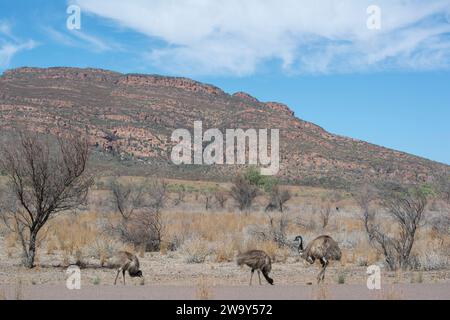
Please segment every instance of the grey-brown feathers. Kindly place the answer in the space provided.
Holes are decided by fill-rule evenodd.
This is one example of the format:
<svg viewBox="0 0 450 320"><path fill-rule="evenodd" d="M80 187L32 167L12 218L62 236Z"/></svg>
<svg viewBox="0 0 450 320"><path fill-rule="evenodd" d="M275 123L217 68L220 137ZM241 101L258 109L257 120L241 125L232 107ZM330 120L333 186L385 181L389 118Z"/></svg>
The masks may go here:
<svg viewBox="0 0 450 320"><path fill-rule="evenodd" d="M339 261L342 255L339 247L336 241L334 241L331 237L327 236L321 236L310 242L303 252L302 256L310 262L319 259L324 258L328 260L335 260Z"/></svg>
<svg viewBox="0 0 450 320"><path fill-rule="evenodd" d="M115 255L113 259L113 263L114 267L119 268L124 271L128 271L129 275L133 277L136 276L141 276L142 274L139 269L140 265L139 260L136 255L130 253L125 251L120 251Z"/></svg>
<svg viewBox="0 0 450 320"><path fill-rule="evenodd" d="M323 235L310 242L304 250L302 244L303 241L301 236L297 236L295 241L300 241L298 250L301 257L311 264L312 264L317 260L319 260L322 266L322 269L318 276L318 283L324 281L326 268L329 264L331 260L339 261L342 255L341 251L337 242L333 240L330 236Z"/></svg>
<svg viewBox="0 0 450 320"><path fill-rule="evenodd" d="M263 275L269 284L273 285L273 279L269 278L269 274L272 268L272 263L271 259L264 251L258 250L253 250L237 255L237 263L239 266L246 265L252 269L252 272L256 270L261 271Z"/></svg>

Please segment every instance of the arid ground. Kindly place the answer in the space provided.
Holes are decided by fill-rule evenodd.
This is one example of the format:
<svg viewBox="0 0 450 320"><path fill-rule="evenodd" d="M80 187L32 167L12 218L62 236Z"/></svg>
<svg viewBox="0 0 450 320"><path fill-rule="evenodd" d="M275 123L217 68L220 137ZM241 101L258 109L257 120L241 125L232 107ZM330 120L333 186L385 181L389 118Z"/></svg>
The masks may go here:
<svg viewBox="0 0 450 320"><path fill-rule="evenodd" d="M187 192L183 202L174 205L177 195L173 191L163 212L165 226L163 240L159 252L147 252L141 248L125 243L105 230L105 216L110 222L118 219L110 200L109 192L100 183L90 196L88 209L76 213L58 216L50 222L40 240L36 267L31 270L21 266L21 249L15 234L3 228L0 237L0 298L7 299L368 299L450 299L449 234L432 227L433 217L445 214L445 206L440 203L431 205L427 212L427 223L421 229L414 248L418 266L414 271L388 271L382 254L370 246L364 231L358 210L350 198L344 194L332 206L340 208L331 214L329 223L323 228L321 197L328 191L314 188L290 187L293 196L283 214L276 212L268 214L263 211L264 197L259 198L250 212L239 212L230 198L224 208L219 208L215 205L205 211L205 198L200 191ZM315 283L320 264L308 265L300 258L294 244L289 244L300 233L306 242L321 234L329 234L338 242L342 250L342 259L338 262L332 262L326 273L325 283L319 286ZM248 249L263 249L274 259L271 275L275 282L275 286L269 286L263 278L263 285L259 286L257 274L253 277L253 286L249 287L250 270L246 267L238 267L235 261L236 254ZM109 258L115 252L123 249L137 253L145 279L127 277L127 285L123 285L120 278L117 286L113 286L116 270L109 267ZM268 220L272 219L274 225L283 218L288 222L285 231L288 246L282 246L270 240L262 240L257 235L268 227ZM70 291L65 286L67 277L66 270L71 263L81 265L81 290ZM367 266L375 264L382 267L382 290L367 290ZM209 185L196 183L203 188ZM228 185L219 185L226 190Z"/></svg>
<svg viewBox="0 0 450 320"><path fill-rule="evenodd" d="M274 264L272 274L276 285L271 286L264 282L260 287L256 273L251 288L248 283L250 273L248 268L238 268L235 263L215 263L191 264L185 263L179 254L171 254L163 255L159 254L147 254L141 259L145 280L127 278L127 285L120 283L114 286L115 270L109 269L83 269L81 275L81 290L67 290L66 285L67 276L63 268L40 267L30 271L12 264L2 264L0 271L0 294L3 299L179 299L185 300L200 299L273 299L277 300L310 299L450 299L450 271L420 272L383 272L382 277L382 290L369 290L366 285L367 277L365 267L344 267L337 263L328 272L325 284L319 286L315 284L315 277L319 266L305 266L303 262L290 259L285 263ZM345 274L345 283L338 284L340 274ZM314 281L313 285L307 284Z"/></svg>

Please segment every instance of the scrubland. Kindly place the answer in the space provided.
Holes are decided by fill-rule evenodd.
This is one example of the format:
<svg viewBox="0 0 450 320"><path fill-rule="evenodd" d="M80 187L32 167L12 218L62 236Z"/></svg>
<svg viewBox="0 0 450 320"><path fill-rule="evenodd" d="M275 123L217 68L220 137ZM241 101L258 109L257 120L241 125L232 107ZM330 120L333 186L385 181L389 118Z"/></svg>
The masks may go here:
<svg viewBox="0 0 450 320"><path fill-rule="evenodd" d="M428 205L425 220L417 235L412 254L416 267L403 271L390 271L386 268L383 255L371 246L364 228L360 210L349 193L342 192L337 202L332 204L328 223L324 226L324 198L328 190L305 187L288 187L292 195L283 212L265 212L266 197L258 196L251 209L240 212L232 199L227 199L223 208L212 200L209 208L205 210L205 190L221 189L226 190L230 185L205 183L198 184L184 181L168 181L171 191L161 212L162 234L159 250L148 250L144 247L125 242L110 231L110 226L121 219L115 208L111 196L104 183L98 183L90 193L88 203L83 209L57 216L46 225L38 240L39 247L36 259L36 267L30 270L21 266L21 248L17 235L3 227L0 232L0 283L4 285L23 286L64 284L67 276L65 272L69 265L78 264L82 270L82 280L85 285L112 285L116 272L108 267L109 260L116 251L125 250L136 253L140 259L145 281L129 279L129 286L152 286L163 285L196 286L198 299L210 298L209 288L224 285L248 285L249 269L236 267L235 258L238 253L251 249L262 249L272 257L273 263L272 275L276 285L302 285L315 283L319 265L309 266L300 258L292 239L301 234L307 243L322 234L331 235L339 244L343 253L341 261L332 263L326 274L325 286L313 292L316 299L327 299L327 285L365 284L367 266L376 264L382 267L383 285L450 283L450 270L449 266L450 240L449 230L440 228L434 221L448 214L449 209L445 203L435 200ZM390 293L385 291L383 299L401 298L401 294L392 289ZM182 201L173 186L186 185ZM394 228L387 216L382 220L386 228ZM129 183L138 183L139 179L129 177Z"/></svg>

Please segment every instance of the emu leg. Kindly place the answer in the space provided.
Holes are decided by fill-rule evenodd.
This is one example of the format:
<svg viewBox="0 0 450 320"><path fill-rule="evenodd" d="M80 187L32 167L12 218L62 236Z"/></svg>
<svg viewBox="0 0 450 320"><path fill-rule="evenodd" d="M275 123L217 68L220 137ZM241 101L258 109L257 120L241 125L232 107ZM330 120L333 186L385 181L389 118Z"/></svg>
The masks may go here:
<svg viewBox="0 0 450 320"><path fill-rule="evenodd" d="M259 279L259 284L262 285L260 273L260 270L257 271L257 272Z"/></svg>
<svg viewBox="0 0 450 320"><path fill-rule="evenodd" d="M325 278L325 273L328 265L329 263L329 261L325 260L325 264L323 269L322 280L323 282Z"/></svg>
<svg viewBox="0 0 450 320"><path fill-rule="evenodd" d="M319 274L318 277L318 284L320 284L321 280L323 283L325 276L325 272L327 267L329 263L325 258L321 258L320 260L321 266L322 264L322 269Z"/></svg>
<svg viewBox="0 0 450 320"><path fill-rule="evenodd" d="M126 283L125 282L125 278L126 270L122 270L123 278L123 282L124 286Z"/></svg>
<svg viewBox="0 0 450 320"><path fill-rule="evenodd" d="M322 268L317 277L317 281L319 282L317 282L319 285L322 279L322 275L325 269L325 263L323 259L322 258L319 260L322 266Z"/></svg>
<svg viewBox="0 0 450 320"><path fill-rule="evenodd" d="M253 269L252 268L251 272L250 285L249 283L250 287L252 285L252 281L253 275L255 270Z"/></svg>
<svg viewBox="0 0 450 320"><path fill-rule="evenodd" d="M116 285L118 277L121 271L122 270L118 269L116 277L114 283L114 285Z"/></svg>

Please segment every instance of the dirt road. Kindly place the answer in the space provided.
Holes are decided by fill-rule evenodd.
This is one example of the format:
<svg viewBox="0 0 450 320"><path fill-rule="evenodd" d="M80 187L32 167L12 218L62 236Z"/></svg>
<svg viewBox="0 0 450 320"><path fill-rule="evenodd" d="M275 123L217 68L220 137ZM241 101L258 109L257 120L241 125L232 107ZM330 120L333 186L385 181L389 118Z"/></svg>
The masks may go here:
<svg viewBox="0 0 450 320"><path fill-rule="evenodd" d="M363 285L329 285L321 287L315 286L288 286L284 285L274 286L222 286L207 288L203 288L211 299L226 300L299 300L324 299L338 300L347 299L355 300L368 299L388 299L415 300L419 299L432 300L450 300L450 284L399 284L386 286L380 291L370 291ZM83 299L94 300L113 299L136 300L192 300L199 299L199 288L186 286L128 286L92 285L83 287L79 290L68 290L63 286L39 285L18 287L13 285L0 285L0 291L5 299L58 300L74 300Z"/></svg>

